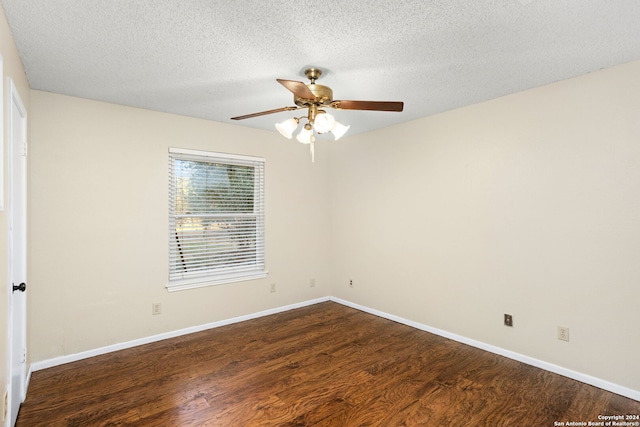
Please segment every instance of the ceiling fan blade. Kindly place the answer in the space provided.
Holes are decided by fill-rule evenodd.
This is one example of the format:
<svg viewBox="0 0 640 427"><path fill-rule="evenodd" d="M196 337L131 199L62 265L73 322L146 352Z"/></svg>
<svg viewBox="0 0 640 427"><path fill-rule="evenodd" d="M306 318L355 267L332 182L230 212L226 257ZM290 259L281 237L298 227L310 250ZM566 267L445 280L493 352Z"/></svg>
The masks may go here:
<svg viewBox="0 0 640 427"><path fill-rule="evenodd" d="M399 112L403 111L403 102L374 101L364 101L342 100L337 100L332 102L331 106L336 109L353 110L365 110L382 111Z"/></svg>
<svg viewBox="0 0 640 427"><path fill-rule="evenodd" d="M276 80L295 95L296 97L306 99L315 99L315 95L311 91L303 82L281 79L276 79Z"/></svg>
<svg viewBox="0 0 640 427"><path fill-rule="evenodd" d="M254 113L241 116L233 117L232 116L231 120L240 120L261 116L276 113L286 111L291 111L296 110L299 108L297 107L289 106L291 107L286 107L270 110Z"/></svg>

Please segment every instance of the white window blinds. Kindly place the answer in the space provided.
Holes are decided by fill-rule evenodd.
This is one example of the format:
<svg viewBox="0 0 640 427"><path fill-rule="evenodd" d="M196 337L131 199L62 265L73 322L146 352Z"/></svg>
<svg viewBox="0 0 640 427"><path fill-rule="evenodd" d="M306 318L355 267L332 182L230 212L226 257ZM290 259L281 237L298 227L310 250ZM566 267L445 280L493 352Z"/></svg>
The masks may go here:
<svg viewBox="0 0 640 427"><path fill-rule="evenodd" d="M171 148L169 152L170 161L169 234L169 291L266 277L264 254L264 159L258 158Z"/></svg>

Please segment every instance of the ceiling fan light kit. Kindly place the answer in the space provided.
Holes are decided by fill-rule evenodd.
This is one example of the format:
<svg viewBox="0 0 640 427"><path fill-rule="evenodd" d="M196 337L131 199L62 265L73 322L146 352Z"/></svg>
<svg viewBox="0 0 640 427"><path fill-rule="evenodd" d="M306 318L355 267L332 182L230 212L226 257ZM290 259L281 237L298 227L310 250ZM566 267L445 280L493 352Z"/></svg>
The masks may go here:
<svg viewBox="0 0 640 427"><path fill-rule="evenodd" d="M307 68L304 73L310 81L309 85L295 80L275 79L293 94L295 106L286 107L230 118L234 120L239 120L286 111L294 111L303 108L307 108L307 116L294 117L275 124L276 129L286 138L291 139L299 124L301 119L308 119L296 138L299 142L310 145L311 157L314 162L314 145L315 139L313 132L320 134L331 133L336 141L348 131L350 126L343 125L335 120L334 116L326 112L323 108L351 110L386 111L399 112L403 111L403 102L369 101L349 101L333 100L333 90L327 86L316 84L317 80L323 72L316 68Z"/></svg>

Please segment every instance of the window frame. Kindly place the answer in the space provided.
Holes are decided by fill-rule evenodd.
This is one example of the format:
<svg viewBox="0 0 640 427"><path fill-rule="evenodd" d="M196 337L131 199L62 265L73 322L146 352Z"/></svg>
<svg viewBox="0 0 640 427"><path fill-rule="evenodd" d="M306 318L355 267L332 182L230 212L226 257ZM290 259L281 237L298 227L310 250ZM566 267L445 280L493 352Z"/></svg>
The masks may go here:
<svg viewBox="0 0 640 427"><path fill-rule="evenodd" d="M168 239L168 281L166 287L169 291L175 291L264 278L268 274L265 263L265 169L266 159L258 157L206 151L169 147L169 197L168 204L169 210ZM175 170L177 160L212 163L226 165L245 166L254 167L254 183L253 212L250 216L255 215L256 221L255 227L256 249L255 267L251 268L251 263L240 264L244 267L237 269L230 265L204 270L199 273L179 273L172 270L173 263L177 262L178 253L175 251L181 251L177 234L176 223L177 217L183 216L176 213L176 204L177 182ZM229 213L225 215L243 217L246 213Z"/></svg>

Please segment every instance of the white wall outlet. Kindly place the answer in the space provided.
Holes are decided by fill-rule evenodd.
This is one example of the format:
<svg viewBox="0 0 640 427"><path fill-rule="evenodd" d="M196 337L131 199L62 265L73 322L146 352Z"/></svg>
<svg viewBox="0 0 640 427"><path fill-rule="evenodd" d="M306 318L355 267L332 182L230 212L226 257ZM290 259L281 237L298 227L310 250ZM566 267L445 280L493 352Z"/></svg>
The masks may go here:
<svg viewBox="0 0 640 427"><path fill-rule="evenodd" d="M311 278L309 282L309 286L312 288L316 286L315 278Z"/></svg>
<svg viewBox="0 0 640 427"><path fill-rule="evenodd" d="M569 341L569 329L568 327L558 326L557 331L557 336L558 340Z"/></svg>
<svg viewBox="0 0 640 427"><path fill-rule="evenodd" d="M270 286L270 291L271 293L275 293L276 291L276 283L271 283Z"/></svg>
<svg viewBox="0 0 640 427"><path fill-rule="evenodd" d="M152 306L152 315L160 315L161 313L161 303L153 303Z"/></svg>
<svg viewBox="0 0 640 427"><path fill-rule="evenodd" d="M349 281L349 287L352 288L354 287L353 282L353 281L351 278Z"/></svg>

